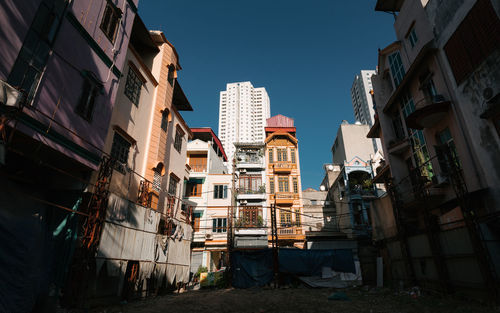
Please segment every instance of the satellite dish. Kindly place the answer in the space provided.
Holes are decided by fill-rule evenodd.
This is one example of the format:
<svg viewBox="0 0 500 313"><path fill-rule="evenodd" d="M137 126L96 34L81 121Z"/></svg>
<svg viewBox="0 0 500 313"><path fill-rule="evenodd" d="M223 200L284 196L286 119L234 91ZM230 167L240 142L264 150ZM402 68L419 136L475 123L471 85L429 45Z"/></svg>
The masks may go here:
<svg viewBox="0 0 500 313"><path fill-rule="evenodd" d="M321 185L320 188L321 191L325 191L325 189L326 189L324 185Z"/></svg>
<svg viewBox="0 0 500 313"><path fill-rule="evenodd" d="M334 167L332 167L334 166L330 164L329 166L328 164L328 170L332 171Z"/></svg>

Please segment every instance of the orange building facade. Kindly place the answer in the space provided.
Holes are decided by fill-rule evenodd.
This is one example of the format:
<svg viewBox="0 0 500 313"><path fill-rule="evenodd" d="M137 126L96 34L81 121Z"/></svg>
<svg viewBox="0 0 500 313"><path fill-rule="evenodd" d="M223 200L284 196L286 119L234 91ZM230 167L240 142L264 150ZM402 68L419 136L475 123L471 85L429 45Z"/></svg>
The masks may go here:
<svg viewBox="0 0 500 313"><path fill-rule="evenodd" d="M304 248L305 237L302 225L302 212L303 208L302 195L298 142L296 135L296 130L293 119L280 115L267 119L265 147L266 165L266 175L268 195L268 202L271 206L276 205L276 211L278 242L278 246L283 246ZM268 216L271 216L270 211Z"/></svg>

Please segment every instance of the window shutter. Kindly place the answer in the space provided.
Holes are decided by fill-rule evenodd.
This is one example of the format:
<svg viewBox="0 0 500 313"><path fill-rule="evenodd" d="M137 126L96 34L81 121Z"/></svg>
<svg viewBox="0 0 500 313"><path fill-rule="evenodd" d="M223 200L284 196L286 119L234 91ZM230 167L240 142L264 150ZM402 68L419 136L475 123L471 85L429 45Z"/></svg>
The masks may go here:
<svg viewBox="0 0 500 313"><path fill-rule="evenodd" d="M212 231L215 232L217 231L217 219L214 218L213 221L213 226Z"/></svg>

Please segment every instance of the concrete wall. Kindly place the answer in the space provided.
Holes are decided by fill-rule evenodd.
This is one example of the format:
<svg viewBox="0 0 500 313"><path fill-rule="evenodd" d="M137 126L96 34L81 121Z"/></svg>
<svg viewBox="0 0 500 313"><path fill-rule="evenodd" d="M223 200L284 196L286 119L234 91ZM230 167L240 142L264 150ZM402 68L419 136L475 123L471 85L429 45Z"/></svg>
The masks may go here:
<svg viewBox="0 0 500 313"><path fill-rule="evenodd" d="M112 185L110 190L120 196L133 201L137 201L138 190L140 181L145 174L145 170L144 166L146 159L148 133L152 130L151 119L153 112L154 95L156 90L156 83L151 80L147 73L150 70L141 66L142 60L138 60L129 48L127 55L127 62L124 68L124 75L128 75L130 66L128 62L132 62L146 80L141 90L139 101L138 105L133 104L125 94L126 76L121 80L118 89L116 102L113 112L104 149L108 153L110 153L115 132L113 128L118 126L134 139L136 140L136 144L131 147L127 166L138 174L128 171L124 174L118 171L114 171Z"/></svg>
<svg viewBox="0 0 500 313"><path fill-rule="evenodd" d="M102 0L89 7L85 0L71 2L66 15L62 17L61 24L52 47L53 52L49 56L33 102L34 107L49 116L54 116L55 123L50 126L51 133L61 135L62 139L48 138L45 134L39 135L37 128L20 126L19 130L39 140L70 157L96 170L96 161L88 157L77 148L63 143L66 139L99 157L100 151L103 147L118 85L119 77L110 72L104 61L105 58L114 59L111 50L113 46L107 38L102 39L96 30L96 24L100 24L106 1ZM2 14L9 14L8 18L2 20L0 39L5 41L1 45L10 49L1 49L5 59L0 70L3 78L10 71L36 11L39 1L13 3L9 0L2 8ZM75 112L82 90L84 78L82 74L84 70L93 72L99 80L103 82L103 92L97 96L91 121L86 121ZM120 7L125 3L124 11L116 41L116 58L114 64L118 71L122 69L135 14L126 0L121 0L116 3ZM44 118L25 107L25 113L46 126L50 123L49 118ZM71 134L66 128L79 135ZM104 56L97 53L104 50Z"/></svg>
<svg viewBox="0 0 500 313"><path fill-rule="evenodd" d="M3 62L0 62L0 79L6 80L12 68L24 41L25 37L34 18L41 0L26 1L6 0L2 0L0 3L0 41L2 48L0 51L0 58Z"/></svg>
<svg viewBox="0 0 500 313"><path fill-rule="evenodd" d="M372 140L366 137L370 129L370 125L341 124L338 131L336 139L334 143L335 151L332 154L332 162L336 164L343 164L344 160L349 161L357 156L365 160L371 160L371 155L375 154ZM338 145L335 144L338 139Z"/></svg>

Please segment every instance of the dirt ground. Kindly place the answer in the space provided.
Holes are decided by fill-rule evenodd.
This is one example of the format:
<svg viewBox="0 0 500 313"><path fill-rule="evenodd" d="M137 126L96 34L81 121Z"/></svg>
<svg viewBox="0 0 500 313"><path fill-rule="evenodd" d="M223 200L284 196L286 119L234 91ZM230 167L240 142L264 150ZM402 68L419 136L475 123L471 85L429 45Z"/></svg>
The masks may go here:
<svg viewBox="0 0 500 313"><path fill-rule="evenodd" d="M397 293L388 289L370 290L360 288L346 290L299 288L276 289L270 288L234 289L222 289L190 291L184 293L162 296L120 305L92 310L96 313L118 313L135 312L139 313L154 312L187 312L191 313L200 312L206 313L213 312L221 313L230 312L285 312L289 313L300 312L339 312L394 313L425 313L429 312L452 313L470 312L487 313L500 312L499 308L493 308L477 303L448 298L443 298L427 295L413 298L407 293ZM348 300L329 300L328 298L332 293L341 291L347 295Z"/></svg>

